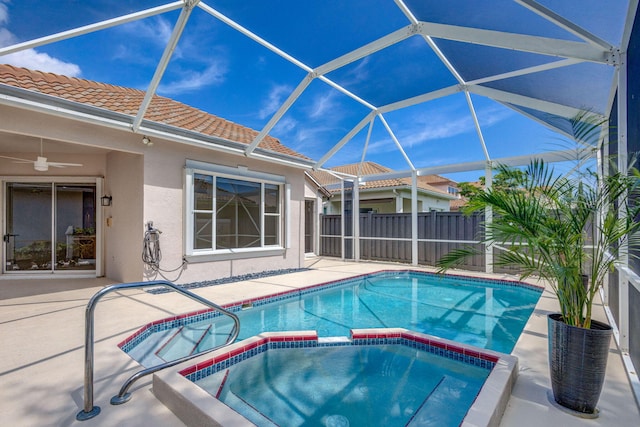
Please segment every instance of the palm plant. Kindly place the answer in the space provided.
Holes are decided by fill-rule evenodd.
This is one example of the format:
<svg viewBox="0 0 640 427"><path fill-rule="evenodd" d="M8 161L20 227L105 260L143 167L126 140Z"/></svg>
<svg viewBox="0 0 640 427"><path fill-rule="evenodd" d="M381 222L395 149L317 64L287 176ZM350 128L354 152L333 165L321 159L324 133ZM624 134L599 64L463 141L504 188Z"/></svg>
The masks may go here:
<svg viewBox="0 0 640 427"><path fill-rule="evenodd" d="M603 177L591 170L583 170L579 167L563 175L556 174L553 168L541 160L533 160L524 171L501 165L497 167L498 173L517 184L511 187L490 188L473 196L463 211L468 214L490 208L494 216L493 221L485 223L485 244L501 246L501 250L495 254L493 264L497 266L518 266L522 278L536 275L548 281L558 299L563 320L567 324L587 329L591 327L593 301L605 277L613 268L619 253L629 247L637 247L640 206L630 202L637 193L640 175L636 169L630 167L630 173L615 172ZM599 136L602 123L592 119L592 115L584 113L572 121L576 142L586 148L599 149L599 144L592 142ZM466 248L453 251L442 257L437 264L441 271L461 264L465 258L478 251Z"/></svg>

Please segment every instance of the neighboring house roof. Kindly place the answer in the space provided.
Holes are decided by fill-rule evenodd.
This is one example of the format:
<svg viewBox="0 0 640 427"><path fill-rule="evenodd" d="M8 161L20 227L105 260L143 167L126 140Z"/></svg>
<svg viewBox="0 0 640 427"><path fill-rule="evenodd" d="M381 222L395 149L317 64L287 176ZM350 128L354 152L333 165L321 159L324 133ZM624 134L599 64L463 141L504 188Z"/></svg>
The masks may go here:
<svg viewBox="0 0 640 427"><path fill-rule="evenodd" d="M0 63L0 84L40 93L99 108L136 117L145 95L144 91L82 79L26 69ZM257 135L256 131L163 96L154 95L143 119L235 142L250 144ZM307 157L285 146L277 139L267 135L258 146L263 149L307 160Z"/></svg>
<svg viewBox="0 0 640 427"><path fill-rule="evenodd" d="M443 176L433 174L435 175L430 175L418 176L418 180L424 183L434 185L444 185L453 186L457 187L457 182Z"/></svg>
<svg viewBox="0 0 640 427"><path fill-rule="evenodd" d="M364 162L360 163L332 167L330 170L344 174L355 176L361 176L381 174L392 172L394 170L373 162ZM382 180L368 181L360 185L359 191L370 191L387 188L411 188L411 178L391 178ZM340 191L339 184L340 180L326 171L311 171L310 174L317 182L326 187L333 193L337 193ZM429 193L437 197L449 199L456 199L454 196L431 185L419 179L418 182L418 190L424 192Z"/></svg>

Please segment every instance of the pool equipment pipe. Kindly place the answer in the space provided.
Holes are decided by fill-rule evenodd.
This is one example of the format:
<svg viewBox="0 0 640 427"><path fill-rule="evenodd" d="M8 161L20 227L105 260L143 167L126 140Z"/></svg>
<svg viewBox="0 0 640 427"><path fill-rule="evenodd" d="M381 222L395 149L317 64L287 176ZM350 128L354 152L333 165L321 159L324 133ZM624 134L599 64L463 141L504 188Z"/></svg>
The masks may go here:
<svg viewBox="0 0 640 427"><path fill-rule="evenodd" d="M117 395L111 399L111 404L115 405L124 403L131 399L131 394L127 391L133 383L144 376L181 363L231 344L237 339L240 329L239 318L233 313L210 301L167 281L148 281L116 284L105 287L94 295L88 303L85 312L85 356L84 379L84 409L76 414L76 420L83 421L93 418L100 413L100 407L94 406L93 395L94 349L94 315L95 307L100 299L105 295L118 290L143 288L153 286L162 286L167 287L185 296L203 304L232 318L234 325L224 344L202 352L186 356L179 359L142 370L131 376L124 384Z"/></svg>

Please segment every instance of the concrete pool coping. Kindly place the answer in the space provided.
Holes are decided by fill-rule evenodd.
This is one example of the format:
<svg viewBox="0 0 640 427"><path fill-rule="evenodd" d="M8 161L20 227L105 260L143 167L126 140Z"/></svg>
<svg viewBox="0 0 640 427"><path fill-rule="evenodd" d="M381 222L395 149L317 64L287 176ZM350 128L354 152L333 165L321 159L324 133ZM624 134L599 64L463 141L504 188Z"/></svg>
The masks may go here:
<svg viewBox="0 0 640 427"><path fill-rule="evenodd" d="M95 293L113 282L107 279L49 279L43 280L17 279L13 276L0 279L0 382L0 425L38 426L42 425L99 427L138 427L143 424L164 427L185 426L178 418L151 393L151 378L135 383L132 400L124 405L112 406L109 401L128 377L141 367L116 346L148 321L200 309L193 301L171 294L155 295L142 291L131 291L114 294L101 302L96 311L95 404L102 408L101 415L81 423L74 418L83 407L84 315L86 304ZM557 300L546 288L512 353L519 359L519 374L501 421L501 427L536 427L540 425L571 427L600 427L637 425L640 415L622 360L620 351L612 339L604 388L599 404L600 415L598 419L586 421L558 410L548 401L547 392L550 388L547 357L547 337L546 314L557 311ZM435 271L429 268L399 264L343 261L333 258L308 258L306 262L307 271L198 289L194 292L219 304L270 294L311 284L325 282L386 269ZM489 278L516 280L515 276L459 271L460 274ZM596 320L606 320L603 304L599 300L593 308ZM536 285L536 280L526 281Z"/></svg>
<svg viewBox="0 0 640 427"><path fill-rule="evenodd" d="M315 331L287 331L264 333L238 342L172 368L153 374L153 394L188 426L217 426L223 427L252 426L251 422L220 401L187 378L187 374L203 370L216 362L221 362L234 355L264 343L286 340L293 343L309 340L319 341ZM349 341L367 338L373 341L383 339L404 338L427 347L455 352L490 361L494 364L478 395L460 425L464 427L481 426L498 427L518 374L518 361L516 357L401 328L386 328L382 329L352 329Z"/></svg>

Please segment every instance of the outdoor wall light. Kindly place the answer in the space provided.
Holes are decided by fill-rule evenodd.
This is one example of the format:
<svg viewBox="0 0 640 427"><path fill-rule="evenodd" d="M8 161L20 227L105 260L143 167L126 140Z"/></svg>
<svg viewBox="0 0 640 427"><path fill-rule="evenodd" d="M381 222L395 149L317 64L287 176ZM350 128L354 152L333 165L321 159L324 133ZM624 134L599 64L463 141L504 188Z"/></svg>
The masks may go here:
<svg viewBox="0 0 640 427"><path fill-rule="evenodd" d="M143 144L148 146L152 146L153 144L149 137L145 136L143 136L142 141Z"/></svg>
<svg viewBox="0 0 640 427"><path fill-rule="evenodd" d="M101 206L111 206L112 204L112 196L111 196L106 195L101 197Z"/></svg>

